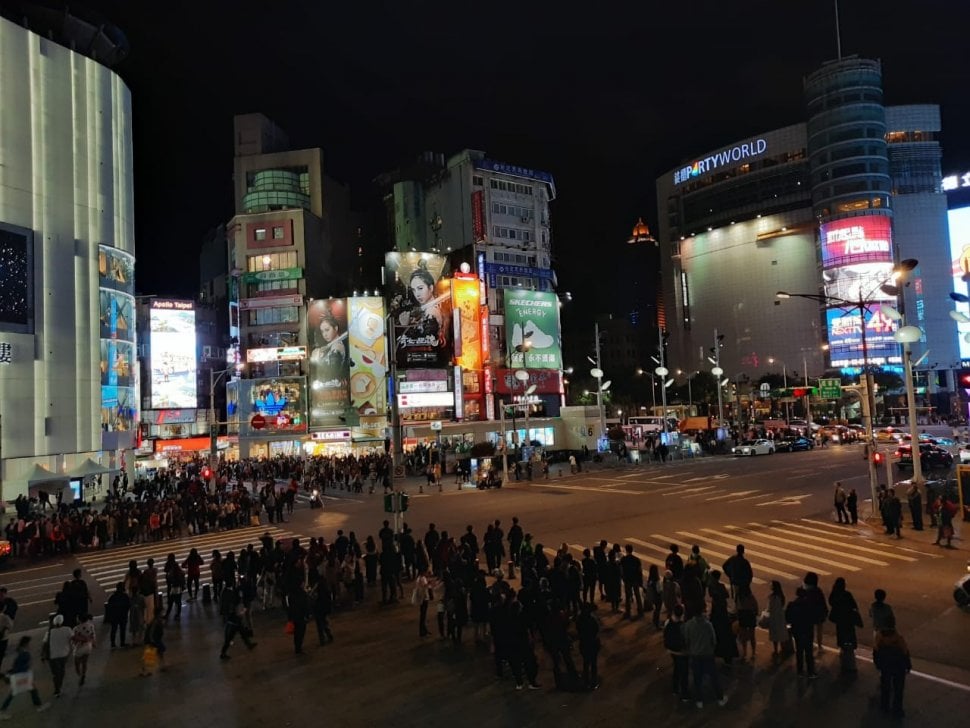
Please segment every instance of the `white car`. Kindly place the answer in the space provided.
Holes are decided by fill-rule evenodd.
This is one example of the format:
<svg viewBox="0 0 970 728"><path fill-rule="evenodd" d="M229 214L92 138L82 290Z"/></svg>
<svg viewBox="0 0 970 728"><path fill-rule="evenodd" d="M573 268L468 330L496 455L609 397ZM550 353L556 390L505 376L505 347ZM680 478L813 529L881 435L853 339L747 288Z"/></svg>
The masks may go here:
<svg viewBox="0 0 970 728"><path fill-rule="evenodd" d="M756 439L758 440L746 441L731 449L734 455L752 456L760 454L773 454L775 450L773 441L766 439Z"/></svg>
<svg viewBox="0 0 970 728"><path fill-rule="evenodd" d="M961 444L959 448L959 462L962 464L970 463L970 444Z"/></svg>

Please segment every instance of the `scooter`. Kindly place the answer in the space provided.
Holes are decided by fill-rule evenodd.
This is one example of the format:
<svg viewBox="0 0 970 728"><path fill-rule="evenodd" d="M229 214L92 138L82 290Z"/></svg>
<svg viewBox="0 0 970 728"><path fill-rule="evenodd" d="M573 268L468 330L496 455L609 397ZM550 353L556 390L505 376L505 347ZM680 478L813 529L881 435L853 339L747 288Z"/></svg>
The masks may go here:
<svg viewBox="0 0 970 728"><path fill-rule="evenodd" d="M966 568L968 573L956 581L954 588L953 597L958 606L965 610L970 611L970 561L968 561Z"/></svg>
<svg viewBox="0 0 970 728"><path fill-rule="evenodd" d="M319 490L315 489L311 492L311 497L309 503L311 509L323 508L323 504L320 495Z"/></svg>

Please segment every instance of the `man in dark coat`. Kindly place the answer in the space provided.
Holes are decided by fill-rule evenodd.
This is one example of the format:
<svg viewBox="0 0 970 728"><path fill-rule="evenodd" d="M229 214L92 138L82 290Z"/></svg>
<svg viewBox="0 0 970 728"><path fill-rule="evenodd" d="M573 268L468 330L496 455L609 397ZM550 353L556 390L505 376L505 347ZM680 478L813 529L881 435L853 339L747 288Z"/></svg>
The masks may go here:
<svg viewBox="0 0 970 728"><path fill-rule="evenodd" d="M785 617L790 626L795 645L797 673L802 676L807 669L808 679L815 679L817 675L815 669L813 647L813 640L815 628L815 611L807 596L804 588L799 587L796 592L796 598L786 608Z"/></svg>

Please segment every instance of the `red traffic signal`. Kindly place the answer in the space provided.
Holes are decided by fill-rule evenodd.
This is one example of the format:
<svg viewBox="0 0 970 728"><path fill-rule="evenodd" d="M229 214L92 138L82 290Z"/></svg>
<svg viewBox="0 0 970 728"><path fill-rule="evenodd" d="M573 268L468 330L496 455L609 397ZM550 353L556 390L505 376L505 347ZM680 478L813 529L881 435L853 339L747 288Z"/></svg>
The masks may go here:
<svg viewBox="0 0 970 728"><path fill-rule="evenodd" d="M876 465L879 465L883 463L884 456L882 452L876 450L873 454L873 460Z"/></svg>
<svg viewBox="0 0 970 728"><path fill-rule="evenodd" d="M205 466L202 470L202 479L208 481L211 477L212 473L210 468Z"/></svg>
<svg viewBox="0 0 970 728"><path fill-rule="evenodd" d="M957 377L959 386L965 389L970 389L970 369L959 369Z"/></svg>

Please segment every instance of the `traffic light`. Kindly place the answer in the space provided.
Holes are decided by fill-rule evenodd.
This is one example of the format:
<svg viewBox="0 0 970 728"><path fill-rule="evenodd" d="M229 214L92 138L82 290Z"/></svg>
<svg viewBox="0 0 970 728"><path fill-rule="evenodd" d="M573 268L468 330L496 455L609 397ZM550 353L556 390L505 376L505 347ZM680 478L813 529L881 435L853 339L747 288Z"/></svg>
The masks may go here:
<svg viewBox="0 0 970 728"><path fill-rule="evenodd" d="M970 369L959 369L958 372L958 386L965 389L970 389Z"/></svg>
<svg viewBox="0 0 970 728"><path fill-rule="evenodd" d="M211 469L207 466L202 468L202 477L205 482L211 479L212 473Z"/></svg>
<svg viewBox="0 0 970 728"><path fill-rule="evenodd" d="M873 452L873 461L877 466L882 464L884 460L884 454L878 450Z"/></svg>

